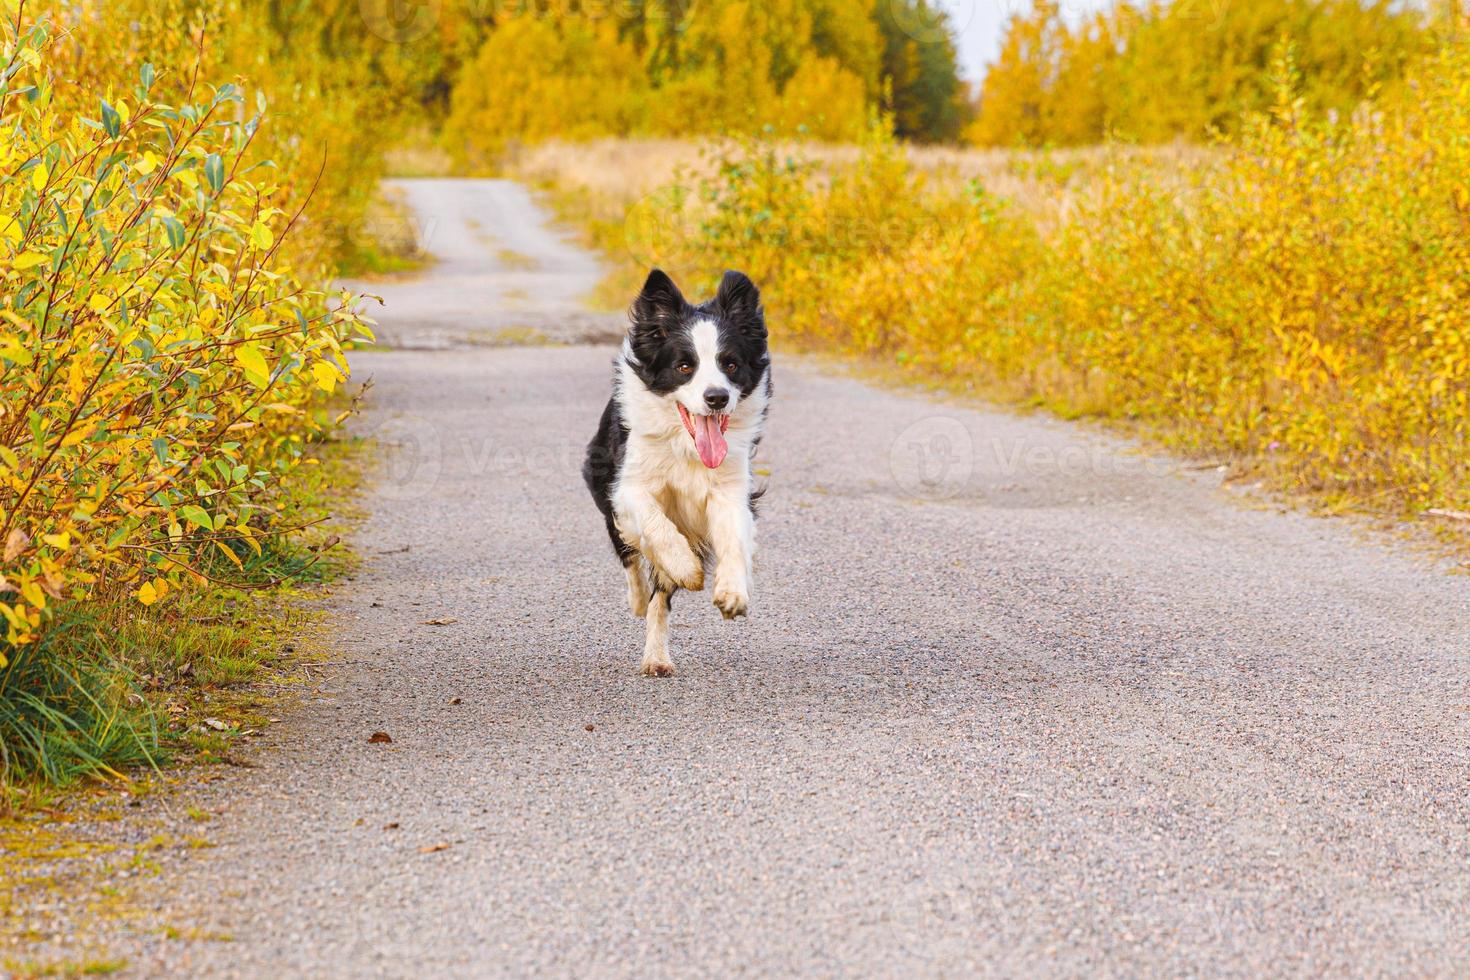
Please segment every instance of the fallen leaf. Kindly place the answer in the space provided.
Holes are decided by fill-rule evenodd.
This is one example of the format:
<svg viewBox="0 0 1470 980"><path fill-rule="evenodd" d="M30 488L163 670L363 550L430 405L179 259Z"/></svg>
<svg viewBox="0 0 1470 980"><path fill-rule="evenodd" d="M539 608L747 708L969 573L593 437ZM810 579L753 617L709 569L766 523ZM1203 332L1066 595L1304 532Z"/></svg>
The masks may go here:
<svg viewBox="0 0 1470 980"><path fill-rule="evenodd" d="M216 731L227 731L229 726L224 722L214 718L205 718L202 723L207 727Z"/></svg>
<svg viewBox="0 0 1470 980"><path fill-rule="evenodd" d="M448 704L453 705L458 705L462 703L462 698L458 697L453 698L449 699Z"/></svg>
<svg viewBox="0 0 1470 980"><path fill-rule="evenodd" d="M427 854L442 851L449 849L452 845L448 843L440 843L420 848L418 853Z"/></svg>
<svg viewBox="0 0 1470 980"><path fill-rule="evenodd" d="M1457 521L1470 521L1470 512L1450 509L1438 508L1430 508L1423 512L1427 515Z"/></svg>
<svg viewBox="0 0 1470 980"><path fill-rule="evenodd" d="M400 826L399 822L395 821L383 825L382 830L389 830L398 829Z"/></svg>
<svg viewBox="0 0 1470 980"><path fill-rule="evenodd" d="M591 723L584 724L584 730L590 732L595 731L595 725Z"/></svg>
<svg viewBox="0 0 1470 980"><path fill-rule="evenodd" d="M376 731L369 737L368 742L371 744L390 744L394 741L385 731Z"/></svg>
<svg viewBox="0 0 1470 980"><path fill-rule="evenodd" d="M447 617L443 618L438 618L422 621L422 625L441 626L454 624L459 621L457 617Z"/></svg>

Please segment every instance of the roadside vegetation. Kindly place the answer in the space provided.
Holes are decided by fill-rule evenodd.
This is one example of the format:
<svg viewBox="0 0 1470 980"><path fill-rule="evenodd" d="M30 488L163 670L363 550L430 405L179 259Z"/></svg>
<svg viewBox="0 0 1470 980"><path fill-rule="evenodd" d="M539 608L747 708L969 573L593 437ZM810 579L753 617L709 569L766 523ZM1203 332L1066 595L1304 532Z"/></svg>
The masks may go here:
<svg viewBox="0 0 1470 980"><path fill-rule="evenodd" d="M267 624L284 593L323 574L322 485L313 477L334 424L349 404L331 402L346 378L345 344L368 328L325 287L345 227L368 199L352 183L372 176L352 166L323 168L324 143L306 147L303 129L270 115L265 93L233 82L237 56L266 33L258 17L170 4L38 9L5 4L0 71L0 389L0 811L83 777L124 778L129 769L151 766L208 728L166 694L177 684L210 692L247 680L271 646ZM299 76L289 81L300 108L328 91Z"/></svg>

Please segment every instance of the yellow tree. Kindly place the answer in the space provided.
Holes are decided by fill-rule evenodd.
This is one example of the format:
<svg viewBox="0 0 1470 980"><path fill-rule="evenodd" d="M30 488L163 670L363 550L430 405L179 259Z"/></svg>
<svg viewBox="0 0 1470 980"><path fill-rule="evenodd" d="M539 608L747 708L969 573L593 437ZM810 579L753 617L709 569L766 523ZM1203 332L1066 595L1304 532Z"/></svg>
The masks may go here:
<svg viewBox="0 0 1470 980"><path fill-rule="evenodd" d="M1062 30L1055 0L1040 0L1029 15L1014 14L1008 23L1000 56L984 77L976 118L966 130L966 140L982 145L1039 145L1047 139L1046 112L1052 80L1058 35Z"/></svg>

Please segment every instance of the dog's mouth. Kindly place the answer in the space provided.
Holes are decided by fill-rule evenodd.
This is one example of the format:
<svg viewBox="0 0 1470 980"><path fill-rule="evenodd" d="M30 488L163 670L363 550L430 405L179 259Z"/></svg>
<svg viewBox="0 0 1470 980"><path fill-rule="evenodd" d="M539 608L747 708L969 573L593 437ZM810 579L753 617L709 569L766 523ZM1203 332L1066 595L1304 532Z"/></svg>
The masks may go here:
<svg viewBox="0 0 1470 980"><path fill-rule="evenodd" d="M728 428L729 422L729 414L707 415L692 414L681 404L677 404L684 425L694 442L701 461L709 468L717 468L723 461L726 456L728 447L724 435Z"/></svg>

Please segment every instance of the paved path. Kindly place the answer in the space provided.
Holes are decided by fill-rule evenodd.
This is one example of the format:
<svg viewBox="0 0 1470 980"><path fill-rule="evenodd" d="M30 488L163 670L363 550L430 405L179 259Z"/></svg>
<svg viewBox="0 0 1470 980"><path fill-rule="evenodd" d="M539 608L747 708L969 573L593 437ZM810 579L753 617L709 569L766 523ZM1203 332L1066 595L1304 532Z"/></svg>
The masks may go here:
<svg viewBox="0 0 1470 980"><path fill-rule="evenodd" d="M274 729L252 768L219 791L227 813L208 827L218 843L177 878L177 920L233 935L234 942L163 942L135 962L141 971L196 976L833 975L1470 972L1470 583L1363 542L1345 525L1247 507L1198 474L1063 423L976 410L886 391L777 358L775 411L759 465L769 470L751 619L726 624L703 596L680 595L674 607L676 679L637 675L642 628L625 610L623 581L576 469L607 392L609 347L374 351L354 358L355 373L375 379L367 426L392 448L358 543L368 567L338 596L330 635L348 658L326 697ZM386 335L434 332L441 347L499 315L461 270L497 261L464 221L559 269L537 293L556 311L593 282L596 265L547 232L521 189L507 183L410 184L444 262L419 285L387 289Z"/></svg>

